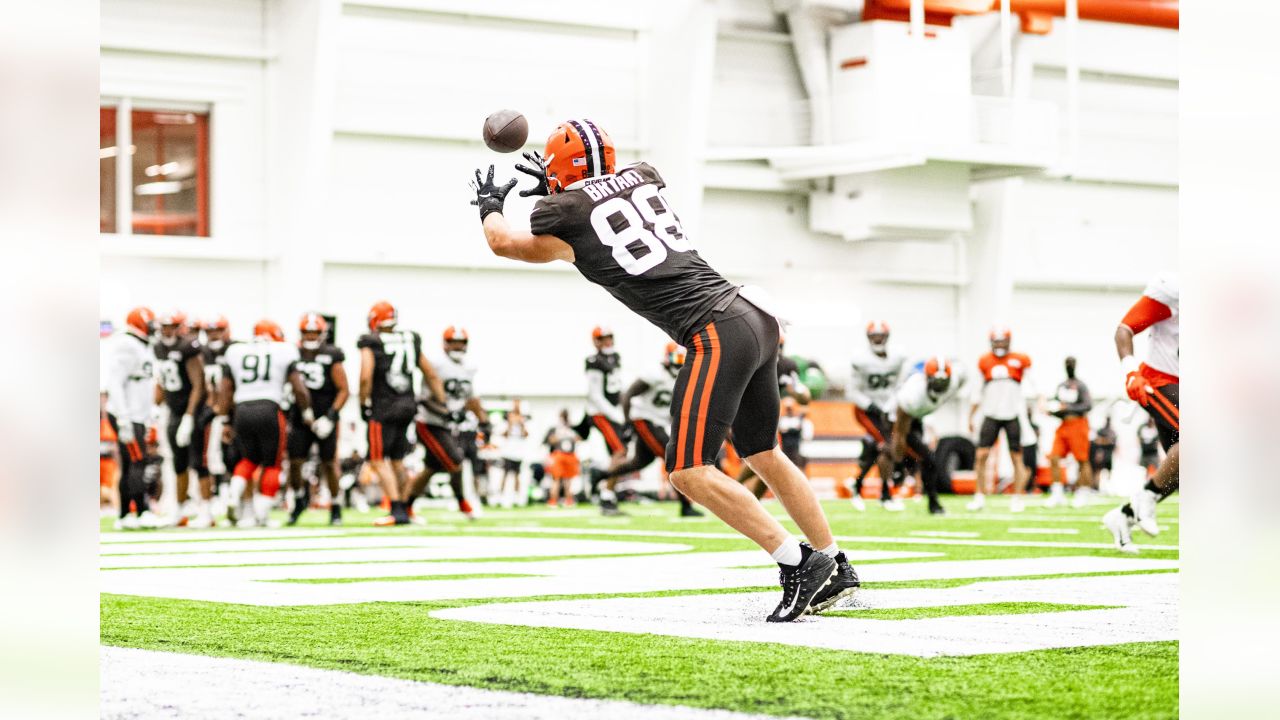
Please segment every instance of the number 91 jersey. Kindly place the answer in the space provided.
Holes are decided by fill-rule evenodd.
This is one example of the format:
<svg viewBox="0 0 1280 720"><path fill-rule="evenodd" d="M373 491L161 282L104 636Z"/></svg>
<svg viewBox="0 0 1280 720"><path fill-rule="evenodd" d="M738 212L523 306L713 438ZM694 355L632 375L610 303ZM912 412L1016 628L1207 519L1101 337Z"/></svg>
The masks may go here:
<svg viewBox="0 0 1280 720"><path fill-rule="evenodd" d="M655 169L641 162L612 174L573 183L563 192L539 199L529 219L532 233L554 235L572 246L575 256L574 265L586 279L603 287L622 303L667 333L673 340L688 345L689 336L700 328L713 310L727 307L739 290L706 263L694 249L679 220L659 191L665 184Z"/></svg>
<svg viewBox="0 0 1280 720"><path fill-rule="evenodd" d="M237 404L258 400L270 400L283 407L287 378L299 359L298 347L287 343L258 339L253 341L235 343L228 347L221 359L224 376L233 380L235 386L233 400Z"/></svg>

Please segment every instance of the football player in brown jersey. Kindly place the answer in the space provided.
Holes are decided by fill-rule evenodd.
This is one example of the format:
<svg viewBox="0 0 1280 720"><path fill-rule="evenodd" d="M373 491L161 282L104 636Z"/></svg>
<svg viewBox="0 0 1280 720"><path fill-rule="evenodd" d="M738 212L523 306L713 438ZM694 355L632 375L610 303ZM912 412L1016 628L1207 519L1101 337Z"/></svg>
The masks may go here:
<svg viewBox="0 0 1280 720"><path fill-rule="evenodd" d="M503 215L504 200L517 181L496 185L492 166L486 177L475 171L475 200L489 247L498 256L535 263L563 260L689 350L677 379L672 400L671 437L665 453L671 484L763 548L779 563L783 597L768 621L788 622L813 609L827 606L858 587L856 575L838 549L823 512L805 476L778 448L779 393L777 372L779 321L760 306L768 302L727 281L698 254L662 193L665 182L654 168L644 163L616 169L612 140L596 123L583 119L560 123L546 141L545 160L533 153L525 157L537 167L517 167L538 182L522 195L542 195L531 214L529 231L512 228ZM771 488L812 545L799 543L744 487L715 468L716 455L731 426L739 452Z"/></svg>

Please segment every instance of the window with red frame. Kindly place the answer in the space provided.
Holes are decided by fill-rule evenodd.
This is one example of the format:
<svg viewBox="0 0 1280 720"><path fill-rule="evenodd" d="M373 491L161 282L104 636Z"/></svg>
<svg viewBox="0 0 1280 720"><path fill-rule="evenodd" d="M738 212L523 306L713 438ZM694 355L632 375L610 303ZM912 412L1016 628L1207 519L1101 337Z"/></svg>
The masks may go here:
<svg viewBox="0 0 1280 720"><path fill-rule="evenodd" d="M102 232L179 236L209 237L208 113L177 110L149 110L103 107L100 111L100 227ZM123 198L119 185L123 172L118 163L124 162L127 157L128 191ZM129 129L127 148L122 149L120 126L126 123ZM118 217L127 210L128 218Z"/></svg>

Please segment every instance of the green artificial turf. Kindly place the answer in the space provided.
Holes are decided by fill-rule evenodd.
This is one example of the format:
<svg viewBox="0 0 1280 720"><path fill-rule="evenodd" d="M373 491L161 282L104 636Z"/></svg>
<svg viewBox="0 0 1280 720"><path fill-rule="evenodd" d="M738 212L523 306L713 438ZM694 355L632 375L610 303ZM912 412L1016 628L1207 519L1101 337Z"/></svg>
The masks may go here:
<svg viewBox="0 0 1280 720"><path fill-rule="evenodd" d="M1170 718L1178 714L1178 642L1160 642L931 659L752 642L722 641L627 633L504 625L432 618L433 610L489 603L619 596L591 595L282 607L266 607L106 594L101 599L101 642L106 645L263 660L441 683L573 697L592 697L806 717L935 720L979 718ZM887 561L916 562L1067 556L1122 557L1110 548L1035 547L1035 543L1109 543L1098 521L1107 508L1035 510L1009 518L966 514L959 499L945 499L953 514L940 519L909 501L907 513L887 513L872 505L864 515L842 502L824 503L837 536L886 539L841 542L846 549L939 553L938 557ZM429 510L425 527L375 529L365 524L381 513L346 513L342 537L499 535L512 538L509 555L466 562L551 560L521 553L521 538L557 538L671 543L699 552L750 550L753 545L713 518L678 520L674 505L625 506L631 517L606 519L589 512L493 511L471 523L453 512ZM1099 607L1030 602L899 609L840 609L827 615L879 620L1091 610ZM303 578L272 581L316 584L511 577L484 573L475 575ZM1022 578L996 577L866 583L873 589L944 588ZM1162 534L1156 539L1136 538L1140 545L1178 545L1177 504L1161 505ZM1019 545L968 545L961 539L919 537L913 531L977 532L979 541L1013 542ZM631 593L637 597L777 590L773 587ZM1045 536L1008 533L1009 527L1078 528L1079 534ZM305 513L301 528L325 528L326 513ZM1177 560L1177 550L1146 550L1139 557ZM144 532L150 538L161 532L176 542L192 541L179 530ZM103 553L126 554L132 548L103 544ZM674 538L663 533L705 534ZM680 552L663 554L678 563Z"/></svg>

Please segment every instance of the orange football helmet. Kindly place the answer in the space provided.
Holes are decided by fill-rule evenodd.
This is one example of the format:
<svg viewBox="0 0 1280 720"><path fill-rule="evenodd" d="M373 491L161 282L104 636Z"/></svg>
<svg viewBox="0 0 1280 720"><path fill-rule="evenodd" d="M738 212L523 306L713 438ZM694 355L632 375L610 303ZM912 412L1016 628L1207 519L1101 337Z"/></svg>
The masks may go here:
<svg viewBox="0 0 1280 720"><path fill-rule="evenodd" d="M989 333L989 338L991 342L1004 341L1006 342L1011 341L1011 330L1006 326L1002 325L998 325L992 327Z"/></svg>
<svg viewBox="0 0 1280 720"><path fill-rule="evenodd" d="M127 315L126 320L126 331L144 339L148 337L152 331L155 315L150 309L144 306L134 307Z"/></svg>
<svg viewBox="0 0 1280 720"><path fill-rule="evenodd" d="M879 321L871 321L866 327L866 335L881 334L888 336L890 333L890 329L887 323L881 320Z"/></svg>
<svg viewBox="0 0 1280 720"><path fill-rule="evenodd" d="M664 352L663 363L667 368L678 368L684 365L686 357L686 349L674 342L667 342Z"/></svg>
<svg viewBox="0 0 1280 720"><path fill-rule="evenodd" d="M442 337L444 342L462 342L464 343L469 342L469 336L465 328L451 325L444 330Z"/></svg>
<svg viewBox="0 0 1280 720"><path fill-rule="evenodd" d="M581 180L613 173L616 166L614 145L609 135L590 120L578 119L563 122L551 133L544 148L545 170L549 192L554 193L562 192L570 185Z"/></svg>
<svg viewBox="0 0 1280 720"><path fill-rule="evenodd" d="M299 325L300 332L318 332L323 333L327 332L328 326L326 319L323 316L313 312L309 312L302 315Z"/></svg>
<svg viewBox="0 0 1280 720"><path fill-rule="evenodd" d="M255 338L261 338L265 337L278 342L283 342L285 339L283 331L279 325L273 321L268 319L262 319L255 324L253 332Z"/></svg>
<svg viewBox="0 0 1280 720"><path fill-rule="evenodd" d="M608 326L595 326L592 331L592 340L598 340L607 337L613 337L613 332Z"/></svg>
<svg viewBox="0 0 1280 720"><path fill-rule="evenodd" d="M952 368L950 363L944 356L933 356L926 361L923 368L929 392L940 395L949 389L952 378Z"/></svg>
<svg viewBox="0 0 1280 720"><path fill-rule="evenodd" d="M380 329L386 327L393 327L397 321L397 312L395 307L390 303L386 301L379 301L372 306L368 314L368 325L370 330L375 332Z"/></svg>
<svg viewBox="0 0 1280 720"><path fill-rule="evenodd" d="M202 324L202 329L207 330L229 330L229 322L225 315L216 315L204 320Z"/></svg>

